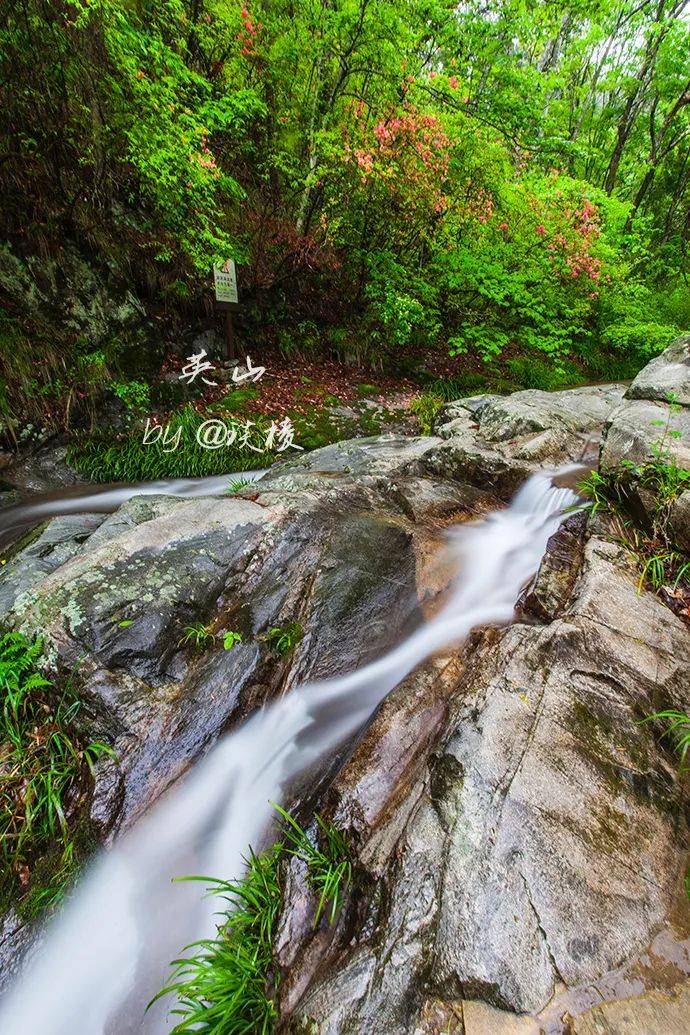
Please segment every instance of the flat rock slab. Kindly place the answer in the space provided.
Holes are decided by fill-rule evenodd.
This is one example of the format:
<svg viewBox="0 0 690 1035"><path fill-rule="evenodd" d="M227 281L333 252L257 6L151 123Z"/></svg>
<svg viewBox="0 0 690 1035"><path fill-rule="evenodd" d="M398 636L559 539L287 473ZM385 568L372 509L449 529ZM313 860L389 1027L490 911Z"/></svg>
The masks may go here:
<svg viewBox="0 0 690 1035"><path fill-rule="evenodd" d="M672 992L652 991L643 995L620 1001L602 1004L573 1020L571 1030L573 1035L687 1035L690 1025L690 983L683 983Z"/></svg>

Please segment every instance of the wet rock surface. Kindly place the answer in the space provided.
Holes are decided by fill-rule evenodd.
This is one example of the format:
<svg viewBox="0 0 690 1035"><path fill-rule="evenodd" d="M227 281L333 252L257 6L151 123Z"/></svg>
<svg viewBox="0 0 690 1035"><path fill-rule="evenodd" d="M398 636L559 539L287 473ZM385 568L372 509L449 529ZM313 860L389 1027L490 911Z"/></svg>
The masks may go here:
<svg viewBox="0 0 690 1035"><path fill-rule="evenodd" d="M427 484L421 479L390 478L416 459L421 445L412 442L356 445L352 452L383 473L360 478L338 469L336 461L349 451L328 449L319 463L315 453L239 496L186 501L164 496L134 497L112 515L76 515L57 518L28 536L29 542L0 572L0 610L4 624L44 635L46 654L57 669L74 672L95 728L115 745L121 780L109 794L97 785L98 821L106 827L109 801L114 813L108 824L116 830L130 822L229 725L295 683L357 668L390 645L401 631L421 622L418 577L424 570L427 540L439 541L444 522L479 516L494 504L474 488ZM281 659L261 638L270 629L297 621L305 633L291 657ZM182 643L187 628L201 622L211 634L202 651ZM223 630L241 631L243 642L227 652L222 646Z"/></svg>
<svg viewBox="0 0 690 1035"><path fill-rule="evenodd" d="M352 850L354 880L336 923L313 925L315 902L303 865L294 859L284 877L284 904L273 949L280 974L278 1031L324 1035L643 1035L672 1035L683 1030L690 959L690 904L682 892L688 848L687 796L674 754L646 717L660 708L690 709L690 638L686 624L639 584L631 557L584 514L573 514L550 540L539 574L523 594L512 626L476 631L465 645L428 661L396 687L327 779L300 791L299 805L318 810L342 830ZM125 828L222 733L258 706L307 680L353 670L376 656L433 613L451 572L438 567L445 525L483 516L536 469L581 458L605 429L601 464L639 463L665 425L679 420L672 447L683 465L690 429L654 392L673 382L682 398L685 363L682 344L624 396L620 386L461 400L444 408L432 438L383 437L335 444L284 464L233 498L134 497L113 514L55 519L33 534L0 572L0 617L6 625L43 633L52 665L75 674L93 728L113 744L119 758L100 767L90 813L106 838ZM292 654L280 658L262 638L269 629L296 621L304 631ZM0 944L0 961L21 950L23 934L8 917ZM214 636L202 651L181 644L186 628L201 621ZM242 643L225 652L221 632L240 630ZM686 528L683 496L670 520Z"/></svg>
<svg viewBox="0 0 690 1035"><path fill-rule="evenodd" d="M550 393L536 390L518 392L505 398L489 395L469 398L445 406L436 421L435 432L442 442L428 450L419 460L419 468L430 474L467 481L508 499L531 473L543 467L584 460L595 453L601 431L621 403L625 389L619 385L605 385Z"/></svg>

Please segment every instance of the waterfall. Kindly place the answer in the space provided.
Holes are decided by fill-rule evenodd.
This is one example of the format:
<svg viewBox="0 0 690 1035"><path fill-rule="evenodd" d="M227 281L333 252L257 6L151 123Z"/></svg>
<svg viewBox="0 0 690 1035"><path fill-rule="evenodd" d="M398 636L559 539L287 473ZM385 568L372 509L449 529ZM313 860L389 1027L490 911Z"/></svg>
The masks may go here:
<svg viewBox="0 0 690 1035"><path fill-rule="evenodd" d="M569 488L556 488L548 474L537 474L524 483L509 507L476 523L457 526L449 534L462 571L438 614L385 656L353 673L303 686L257 712L238 729L228 734L110 850L97 856L58 915L51 922L43 944L0 1006L1 1035L124 1035L131 1032L159 1035L175 1025L169 1014L171 1003L163 1000L145 1015L145 1005L169 977L168 963L189 943L214 934L216 901L201 897L199 883L171 883L175 876L200 874L229 879L241 875L243 855L261 840L273 814L269 801L280 801L289 782L344 743L365 724L382 700L413 668L436 651L462 641L473 628L489 623L509 623L521 588L535 574L549 539L576 498Z"/></svg>

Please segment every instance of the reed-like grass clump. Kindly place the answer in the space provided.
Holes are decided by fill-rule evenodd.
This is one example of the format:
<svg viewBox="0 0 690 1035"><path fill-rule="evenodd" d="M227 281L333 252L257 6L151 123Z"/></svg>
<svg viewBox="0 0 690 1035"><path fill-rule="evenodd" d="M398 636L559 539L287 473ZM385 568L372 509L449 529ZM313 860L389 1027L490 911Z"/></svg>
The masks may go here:
<svg viewBox="0 0 690 1035"><path fill-rule="evenodd" d="M219 894L224 903L217 936L188 946L186 955L173 961L173 977L152 1002L173 994L178 1002L171 1012L180 1019L170 1035L269 1035L273 1030L277 1014L275 999L280 974L273 970L273 941L282 906L281 871L289 856L296 856L306 864L309 882L317 898L314 919L316 927L325 915L331 925L335 920L352 877L352 869L347 846L341 833L317 815L318 844L314 841L288 812L276 806L283 820L282 836L271 849L257 856L250 848L245 877L237 882L201 877L183 878L205 882L210 894Z"/></svg>
<svg viewBox="0 0 690 1035"><path fill-rule="evenodd" d="M106 745L96 741L86 743L79 734L76 721L80 703L69 685L60 689L42 673L42 644L16 632L5 632L0 637L0 858L2 862L1 886L3 899L20 895L31 885L35 865L48 851L55 855L55 871L47 888L33 888L35 902L45 908L57 899L74 861L74 822L91 768L99 756L110 751Z"/></svg>

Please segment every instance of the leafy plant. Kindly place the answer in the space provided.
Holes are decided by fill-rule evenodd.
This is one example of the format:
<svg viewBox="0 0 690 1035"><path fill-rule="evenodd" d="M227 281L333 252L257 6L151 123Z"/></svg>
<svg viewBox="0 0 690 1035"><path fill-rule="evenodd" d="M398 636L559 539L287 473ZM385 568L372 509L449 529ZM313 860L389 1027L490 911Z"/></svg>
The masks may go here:
<svg viewBox="0 0 690 1035"><path fill-rule="evenodd" d="M294 621L283 627L272 627L263 637L264 641L268 644L270 648L280 655L284 657L292 653L304 634L300 622Z"/></svg>
<svg viewBox="0 0 690 1035"><path fill-rule="evenodd" d="M144 382L135 380L124 382L113 382L110 387L113 392L124 404L127 409L133 412L145 412L150 406L150 389L148 384Z"/></svg>
<svg viewBox="0 0 690 1035"><path fill-rule="evenodd" d="M689 767L684 764L690 748L690 716L685 713L675 710L664 710L655 713L642 720L642 723L651 722L663 722L667 725L662 735L671 740L674 748L680 756L680 771L685 772Z"/></svg>
<svg viewBox="0 0 690 1035"><path fill-rule="evenodd" d="M211 627L200 622L196 622L189 626L185 627L185 632L178 642L178 646L192 646L197 650L202 651L210 647L215 640L216 636Z"/></svg>
<svg viewBox="0 0 690 1035"><path fill-rule="evenodd" d="M68 871L71 867L73 822L88 775L99 758L113 753L107 745L98 741L84 742L77 731L76 721L80 705L69 686L60 691L41 673L42 645L40 640L32 641L21 633L7 632L0 636L0 853L5 871L4 882L25 884L36 861L56 844L60 845L58 870ZM54 897L59 893L61 881L53 877Z"/></svg>
<svg viewBox="0 0 690 1035"><path fill-rule="evenodd" d="M328 909L328 923L333 924L341 906L344 893L352 878L352 867L347 846L341 832L327 822L317 813L315 817L323 847L314 844L307 834L290 814L278 805L273 805L284 820L285 847L288 853L300 859L307 864L310 883L319 896L313 924L315 928Z"/></svg>
<svg viewBox="0 0 690 1035"><path fill-rule="evenodd" d="M224 633L223 640L223 646L226 651L232 650L236 644L242 643L243 638L241 633L234 631L228 631Z"/></svg>
<svg viewBox="0 0 690 1035"><path fill-rule="evenodd" d="M444 398L429 391L421 394L413 399L410 405L411 411L416 414L423 434L428 435L432 433L434 420L437 414L444 404Z"/></svg>

